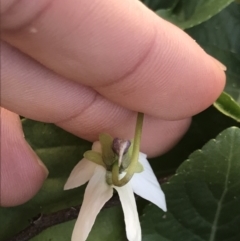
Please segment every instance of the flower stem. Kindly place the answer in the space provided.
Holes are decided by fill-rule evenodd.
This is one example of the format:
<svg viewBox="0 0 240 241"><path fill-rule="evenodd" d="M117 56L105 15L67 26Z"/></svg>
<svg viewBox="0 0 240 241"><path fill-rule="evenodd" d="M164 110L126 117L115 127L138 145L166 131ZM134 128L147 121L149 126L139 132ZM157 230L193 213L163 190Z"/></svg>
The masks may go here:
<svg viewBox="0 0 240 241"><path fill-rule="evenodd" d="M135 133L133 145L133 149L131 159L132 159L130 164L127 170L127 172L123 178L119 180L119 167L118 162L114 162L116 163L113 165L112 173L112 177L113 185L118 186L123 186L129 182L134 174L136 169L136 166L138 162L140 147L141 140L142 130L144 115L143 113L138 113L135 131Z"/></svg>

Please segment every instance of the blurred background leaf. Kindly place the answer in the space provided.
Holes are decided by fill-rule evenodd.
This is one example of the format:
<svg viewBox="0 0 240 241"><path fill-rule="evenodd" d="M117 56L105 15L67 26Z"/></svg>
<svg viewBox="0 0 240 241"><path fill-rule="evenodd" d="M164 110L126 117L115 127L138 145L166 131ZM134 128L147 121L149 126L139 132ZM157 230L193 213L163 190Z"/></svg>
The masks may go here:
<svg viewBox="0 0 240 241"><path fill-rule="evenodd" d="M235 0L186 0L166 1L168 0L163 1L145 0L144 3L150 8L155 11L160 16L170 22L183 29L187 29L200 24L209 19L216 14L220 12L232 2Z"/></svg>
<svg viewBox="0 0 240 241"><path fill-rule="evenodd" d="M125 233L125 228L123 215L121 207L114 207L110 208L107 208L101 211L97 218L92 230L87 240L88 241L127 241ZM76 220L66 222L49 228L30 240L31 241L67 241L71 240L71 236L74 226Z"/></svg>
<svg viewBox="0 0 240 241"><path fill-rule="evenodd" d="M218 14L213 17L209 20L199 25L189 29L185 31L200 44L205 51L216 58L224 64L227 68L226 74L227 76L227 83L225 89L225 91L231 95L239 104L240 102L240 37L240 5L234 2Z"/></svg>
<svg viewBox="0 0 240 241"><path fill-rule="evenodd" d="M179 1L180 0L141 0L141 2L142 2L149 8L154 11L161 9L173 9Z"/></svg>
<svg viewBox="0 0 240 241"><path fill-rule="evenodd" d="M147 206L142 217L143 241L193 241L240 241L240 235L239 229L240 225L240 182L239 178L240 162L240 129L236 127L231 127L219 134L216 138L210 141L200 150L195 151L178 169L176 174L165 184L162 187L166 197L168 209L168 213L165 213L155 206L151 204Z"/></svg>
<svg viewBox="0 0 240 241"><path fill-rule="evenodd" d="M227 128L232 126L236 126L240 127L240 123L237 122L229 117L226 116L221 113L215 108L212 105L211 107L199 114L193 117L191 125L188 131L178 144L167 153L159 157L149 160L155 172L158 177L165 177L174 173L181 163L188 158L189 154L198 149L202 147L205 143L211 139L216 137L220 132Z"/></svg>

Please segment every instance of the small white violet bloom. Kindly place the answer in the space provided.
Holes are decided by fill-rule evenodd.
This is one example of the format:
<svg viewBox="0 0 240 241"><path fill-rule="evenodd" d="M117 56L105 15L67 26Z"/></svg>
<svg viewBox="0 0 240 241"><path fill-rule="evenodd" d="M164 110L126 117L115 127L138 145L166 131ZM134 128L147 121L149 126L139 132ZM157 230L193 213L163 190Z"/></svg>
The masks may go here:
<svg viewBox="0 0 240 241"><path fill-rule="evenodd" d="M84 198L78 218L76 222L72 236L72 241L85 241L87 238L91 230L97 216L103 206L113 195L113 188L117 191L121 202L125 221L127 237L129 241L141 241L141 229L134 194L135 193L145 199L148 200L156 205L164 211L166 211L166 207L165 196L146 158L146 154L139 153L139 161L142 165L144 169L141 173L135 173L130 181L125 185L121 187L117 187L113 185L109 185L106 181L107 170L104 167L84 158L77 164L71 173L63 189L66 190L78 187L89 181L85 191ZM101 143L98 141L93 144L92 150L101 153Z"/></svg>

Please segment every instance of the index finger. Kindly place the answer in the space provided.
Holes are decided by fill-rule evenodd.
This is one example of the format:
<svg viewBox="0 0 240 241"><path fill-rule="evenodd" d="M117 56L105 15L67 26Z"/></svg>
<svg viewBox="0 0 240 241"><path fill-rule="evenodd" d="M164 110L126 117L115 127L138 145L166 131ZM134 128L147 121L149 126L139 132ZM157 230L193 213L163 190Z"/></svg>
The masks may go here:
<svg viewBox="0 0 240 241"><path fill-rule="evenodd" d="M2 38L9 43L56 72L70 79L92 87L108 99L132 110L144 112L150 115L172 120L189 117L208 107L218 96L224 87L225 77L223 70L188 36L182 31L171 24L161 19L139 2L134 0L120 1L111 0L89 1L42 0L37 4L29 5L29 1L13 1L12 5L2 8Z"/></svg>

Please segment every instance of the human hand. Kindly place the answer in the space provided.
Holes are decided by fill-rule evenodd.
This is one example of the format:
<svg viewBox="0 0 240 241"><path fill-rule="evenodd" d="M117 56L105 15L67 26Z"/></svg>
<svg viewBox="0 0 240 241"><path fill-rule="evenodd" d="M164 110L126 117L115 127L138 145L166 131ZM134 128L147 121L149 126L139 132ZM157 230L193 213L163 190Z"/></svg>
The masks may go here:
<svg viewBox="0 0 240 241"><path fill-rule="evenodd" d="M99 133L106 132L116 137L133 138L136 111L145 113L142 143L142 151L152 156L166 152L181 138L189 126L191 117L211 105L220 94L225 84L225 76L222 65L206 54L190 37L181 30L157 16L138 1L133 0L119 1L112 0L92 1L83 0L79 1L50 0L34 1L1 0L2 75L1 112L2 117L1 170L1 205L6 206L18 205L28 200L38 191L47 175L46 169L24 139L18 115L44 122L50 122L78 136L91 141L96 140Z"/></svg>

